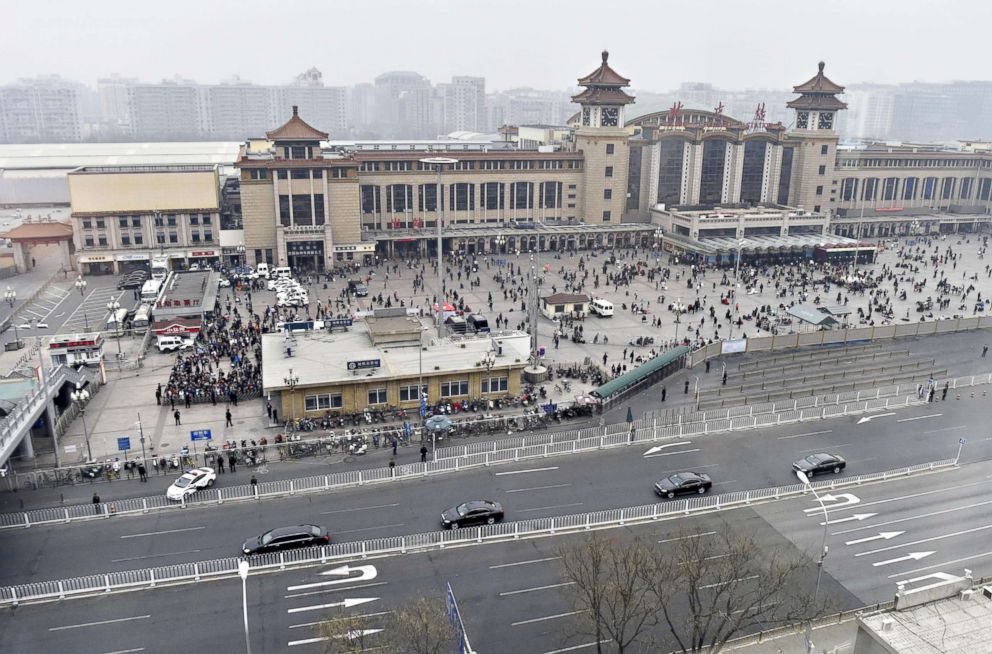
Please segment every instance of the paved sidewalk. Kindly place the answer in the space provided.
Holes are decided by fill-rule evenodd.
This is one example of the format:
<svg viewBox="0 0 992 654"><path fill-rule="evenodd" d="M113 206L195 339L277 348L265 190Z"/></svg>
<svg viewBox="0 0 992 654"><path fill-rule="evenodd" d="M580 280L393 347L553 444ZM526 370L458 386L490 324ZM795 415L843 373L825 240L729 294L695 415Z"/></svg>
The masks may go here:
<svg viewBox="0 0 992 654"><path fill-rule="evenodd" d="M854 651L854 643L857 631L857 621L853 619L846 622L818 628L813 631L814 652L818 654L846 654ZM801 632L787 635L760 643L738 647L730 647L726 650L744 654L807 654L807 649L803 633Z"/></svg>

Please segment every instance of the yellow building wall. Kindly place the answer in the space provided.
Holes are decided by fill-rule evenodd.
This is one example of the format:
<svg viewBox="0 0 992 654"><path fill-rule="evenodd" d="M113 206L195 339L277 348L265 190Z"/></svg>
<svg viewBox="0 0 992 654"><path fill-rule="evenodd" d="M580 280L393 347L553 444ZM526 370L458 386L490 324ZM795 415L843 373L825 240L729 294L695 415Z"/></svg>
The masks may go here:
<svg viewBox="0 0 992 654"><path fill-rule="evenodd" d="M142 212L162 211L174 212L205 209L219 210L220 201L218 172L214 169L210 171L182 172L151 172L105 173L89 172L69 173L68 180L71 206L74 213Z"/></svg>

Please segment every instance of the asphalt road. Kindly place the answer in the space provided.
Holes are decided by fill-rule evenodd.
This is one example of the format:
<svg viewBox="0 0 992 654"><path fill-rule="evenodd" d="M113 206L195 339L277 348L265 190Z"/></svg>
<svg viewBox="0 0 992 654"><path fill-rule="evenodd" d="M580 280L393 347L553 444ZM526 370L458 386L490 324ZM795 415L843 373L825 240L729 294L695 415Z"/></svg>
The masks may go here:
<svg viewBox="0 0 992 654"><path fill-rule="evenodd" d="M658 478L684 469L708 472L715 480L715 491L722 492L792 484L791 460L822 450L839 452L850 462L844 475L856 475L955 456L959 436L971 438L961 460L967 462L992 460L992 439L979 434L987 415L986 400L969 398L872 416L869 421L857 416L753 432L740 432L695 438L646 455L650 447L626 448L539 460L337 492L209 507L64 525L43 526L0 532L0 547L6 553L0 568L0 584L6 585L236 555L243 539L279 525L312 522L327 526L336 542L436 531L440 510L463 500L482 496L503 502L510 521L646 504L657 501L651 485Z"/></svg>

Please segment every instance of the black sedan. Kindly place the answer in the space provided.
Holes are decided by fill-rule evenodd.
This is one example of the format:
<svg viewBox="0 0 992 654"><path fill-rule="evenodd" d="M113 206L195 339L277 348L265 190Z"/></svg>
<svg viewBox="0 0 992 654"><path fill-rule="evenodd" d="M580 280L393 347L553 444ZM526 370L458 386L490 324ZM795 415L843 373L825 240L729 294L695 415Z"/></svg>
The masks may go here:
<svg viewBox="0 0 992 654"><path fill-rule="evenodd" d="M502 521L504 516L504 510L500 503L488 500L472 500L445 510L441 515L441 520L443 527L453 529L465 526L488 524L489 525Z"/></svg>
<svg viewBox="0 0 992 654"><path fill-rule="evenodd" d="M846 461L841 456L829 453L817 453L796 461L792 464L795 471L801 471L809 477L819 473L833 472L835 474L840 473L846 466Z"/></svg>
<svg viewBox="0 0 992 654"><path fill-rule="evenodd" d="M326 529L315 525L306 524L273 529L260 535L246 540L242 547L242 552L246 555L283 551L289 549L324 545L330 542L330 538Z"/></svg>
<svg viewBox="0 0 992 654"><path fill-rule="evenodd" d="M679 472L656 482L655 491L659 496L666 497L670 499L679 494L685 494L694 493L703 494L712 488L712 480L708 474L689 472Z"/></svg>

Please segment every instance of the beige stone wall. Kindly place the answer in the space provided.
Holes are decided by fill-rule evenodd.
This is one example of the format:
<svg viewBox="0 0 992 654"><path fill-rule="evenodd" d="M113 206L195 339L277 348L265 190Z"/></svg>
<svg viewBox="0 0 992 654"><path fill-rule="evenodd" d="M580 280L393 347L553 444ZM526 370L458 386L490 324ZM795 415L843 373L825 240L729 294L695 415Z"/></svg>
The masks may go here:
<svg viewBox="0 0 992 654"><path fill-rule="evenodd" d="M276 241L275 226L277 222L272 182L271 181L248 182L242 181L240 189L245 237L246 256L253 265L258 263L254 258L254 249L276 249Z"/></svg>
<svg viewBox="0 0 992 654"><path fill-rule="evenodd" d="M789 206L800 207L808 211L814 211L816 206L820 205L820 211L825 212L832 209L831 192L834 186L837 136L831 131L805 130L788 135L788 139L794 146ZM816 194L816 186L823 186L822 196ZM822 155L821 150L823 145L827 145L827 153ZM820 165L825 166L823 175L818 174Z"/></svg>
<svg viewBox="0 0 992 654"><path fill-rule="evenodd" d="M74 172L67 175L72 211L76 213L150 212L179 212L197 209L218 210L220 205L219 181L216 169L205 171L147 172Z"/></svg>
<svg viewBox="0 0 992 654"><path fill-rule="evenodd" d="M857 211L863 206L866 210L900 208L946 208L952 205L984 209L989 206L990 200L979 200L980 183L984 179L992 179L992 170L982 169L935 167L891 168L882 167L878 168L838 168L835 172L837 183L836 208ZM862 201L865 180L872 178L877 179L877 186L874 200ZM857 179L857 187L854 197L846 202L843 198L844 181L849 178ZM941 191L944 178L956 179L954 196L949 199L943 199ZM884 185L887 178L894 178L898 180L893 200L884 200ZM917 178L915 199L902 200L906 182L909 178ZM929 177L933 177L937 179L933 198L923 199L923 190L924 180ZM972 179L971 197L967 199L960 199L961 184L964 179Z"/></svg>
<svg viewBox="0 0 992 654"><path fill-rule="evenodd" d="M328 206L327 221L331 229L332 240L335 245L350 244L356 244L361 241L359 185L356 178L344 180L329 180L326 184L325 198Z"/></svg>
<svg viewBox="0 0 992 654"><path fill-rule="evenodd" d="M584 221L590 224L603 224L604 211L610 211L612 224L620 224L623 215L627 188L629 157L628 132L623 129L583 127L576 132L576 148L584 154L584 171L581 191ZM605 170L608 165L613 167L613 177L605 177ZM608 200L604 199L604 189L612 189L612 198ZM615 148L613 154L607 154L607 144L612 144Z"/></svg>

